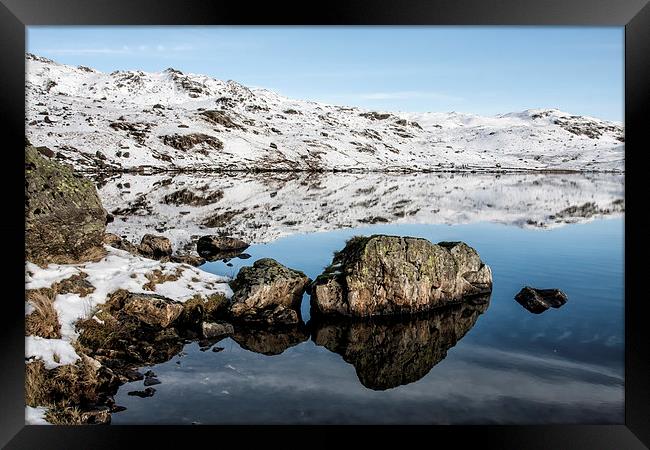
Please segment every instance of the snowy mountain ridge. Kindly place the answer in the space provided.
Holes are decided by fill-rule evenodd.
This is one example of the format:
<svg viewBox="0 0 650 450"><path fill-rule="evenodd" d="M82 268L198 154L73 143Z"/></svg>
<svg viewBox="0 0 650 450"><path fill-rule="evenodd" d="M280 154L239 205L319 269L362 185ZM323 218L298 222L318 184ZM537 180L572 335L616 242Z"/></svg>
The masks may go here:
<svg viewBox="0 0 650 450"><path fill-rule="evenodd" d="M63 65L39 56L26 54L26 136L34 145L50 147L56 157L84 171L206 170L407 171L464 170L541 170L624 171L624 132L621 124L584 116L571 115L555 109L534 109L491 117L454 113L391 113L286 98L266 89L251 89L232 80L222 81L203 75L189 74L170 68L158 73L135 71L117 71L107 74L87 67Z"/></svg>

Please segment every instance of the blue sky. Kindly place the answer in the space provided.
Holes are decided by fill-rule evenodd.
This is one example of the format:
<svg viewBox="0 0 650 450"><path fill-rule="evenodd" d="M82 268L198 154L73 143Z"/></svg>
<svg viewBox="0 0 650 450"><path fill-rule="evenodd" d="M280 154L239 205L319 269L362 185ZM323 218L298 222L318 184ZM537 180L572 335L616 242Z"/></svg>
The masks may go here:
<svg viewBox="0 0 650 450"><path fill-rule="evenodd" d="M27 51L68 64L90 66L102 71L127 70L161 71L170 66L186 72L206 74L221 79L232 79L246 85L268 88L288 97L391 111L452 111L491 115L533 108L556 108L572 113L622 121L624 108L624 27L237 27L49 27L28 27Z"/></svg>

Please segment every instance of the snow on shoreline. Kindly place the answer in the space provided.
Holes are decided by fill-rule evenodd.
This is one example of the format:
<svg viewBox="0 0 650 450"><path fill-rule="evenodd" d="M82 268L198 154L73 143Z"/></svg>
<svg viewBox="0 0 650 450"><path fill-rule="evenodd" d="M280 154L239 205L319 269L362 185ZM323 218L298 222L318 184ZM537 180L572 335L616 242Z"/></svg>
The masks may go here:
<svg viewBox="0 0 650 450"><path fill-rule="evenodd" d="M232 295L232 291L228 284L229 278L212 274L188 265L168 262L164 263L134 255L105 245L108 255L99 261L73 265L64 265L50 264L44 269L30 262L26 262L26 290L49 287L73 275L83 273L87 274L86 280L96 289L82 298L79 294L58 294L53 303L61 328L61 339L46 339L36 336L26 336L26 359L42 359L47 369L73 363L80 358L71 344L79 337L74 325L77 320L91 317L96 307L106 302L109 295L120 288L135 293L158 294L180 302L185 302L197 294L208 296L217 293L223 294L229 299ZM156 269L161 270L163 274L173 274L182 269L180 276L177 280L164 282L156 285L153 292L142 287L149 281L145 275ZM29 305L26 301L26 311Z"/></svg>
<svg viewBox="0 0 650 450"><path fill-rule="evenodd" d="M34 145L46 145L78 169L103 170L107 168L121 170L141 168L213 170L429 170L457 168L494 168L503 167L532 170L624 171L623 127L620 123L573 115L554 109L534 109L491 117L454 113L385 113L286 98L267 90L250 89L233 81L223 81L196 74L185 74L171 68L157 74L138 71L118 71L108 74L88 68L69 66L28 54L26 78L27 104L27 136ZM189 134L198 140L195 145L182 141ZM218 114L210 121L204 114L215 110Z"/></svg>

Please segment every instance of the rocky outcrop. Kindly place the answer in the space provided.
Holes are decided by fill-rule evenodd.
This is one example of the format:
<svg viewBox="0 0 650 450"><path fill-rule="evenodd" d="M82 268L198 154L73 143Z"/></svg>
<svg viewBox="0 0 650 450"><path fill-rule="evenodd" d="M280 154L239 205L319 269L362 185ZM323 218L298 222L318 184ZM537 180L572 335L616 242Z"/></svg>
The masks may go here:
<svg viewBox="0 0 650 450"><path fill-rule="evenodd" d="M344 360L354 366L359 380L365 387L375 390L384 390L411 383L421 379L437 364L445 358L449 349L454 346L474 325L481 314L489 307L489 296L475 298L470 301L418 315L395 317L377 317L370 319L360 319L325 316L316 317L308 324L312 330L312 339L316 344L342 356Z"/></svg>
<svg viewBox="0 0 650 450"><path fill-rule="evenodd" d="M234 257L242 253L245 249L249 247L249 244L239 239L225 236L208 235L206 236L202 236L197 242L197 251L200 256L208 260L214 260Z"/></svg>
<svg viewBox="0 0 650 450"><path fill-rule="evenodd" d="M300 319L299 309L303 294L310 281L308 277L302 272L290 269L270 258L264 258L255 262L252 267L245 267L241 268L236 278L231 284L234 293L230 309L230 313L234 319L241 321L275 324L291 324L298 323Z"/></svg>
<svg viewBox="0 0 650 450"><path fill-rule="evenodd" d="M179 352L184 344L183 339L196 337L203 332L202 323L213 321L224 313L226 301L223 296L216 294L208 298L193 298L183 303L175 301L159 295L133 293L123 290L118 290L109 296L108 300L96 311L94 317L77 322L79 337L77 342L84 354L89 355L111 368L128 381L127 373L135 367L154 364L166 361Z"/></svg>
<svg viewBox="0 0 650 450"><path fill-rule="evenodd" d="M178 150L184 151L188 151L198 146L204 149L209 148L209 149L218 150L223 148L223 142L215 137L201 133L192 133L185 135L175 134L162 136L162 140L164 144Z"/></svg>
<svg viewBox="0 0 650 450"><path fill-rule="evenodd" d="M183 305L180 303L155 294L137 294L129 293L123 303L123 312L128 315L136 318L147 325L165 328L172 324L180 315L183 310Z"/></svg>
<svg viewBox="0 0 650 450"><path fill-rule="evenodd" d="M565 293L558 289L538 289L526 286L514 297L516 301L529 311L535 314L539 314L545 311L551 307L558 308L564 305L568 299Z"/></svg>
<svg viewBox="0 0 650 450"><path fill-rule="evenodd" d="M348 241L344 249L335 254L332 264L311 285L311 311L316 314L339 314L349 316L371 316L420 312L458 302L467 297L490 293L492 289L492 276L490 268L483 263L475 250L462 242L442 242L435 244L420 238L377 235L367 237L355 237Z"/></svg>
<svg viewBox="0 0 650 450"><path fill-rule="evenodd" d="M159 260L163 262L172 262L186 264L196 267L200 266L206 262L204 258L194 255L185 253L179 254L172 254L173 250L170 240L166 237L147 234L143 236L140 244L136 245L132 243L127 239L111 233L104 233L103 239L103 243L112 247L129 252L134 255L142 256L151 259Z"/></svg>
<svg viewBox="0 0 650 450"><path fill-rule="evenodd" d="M43 266L49 263L69 264L99 259L105 255L102 242L107 220L107 213L102 206L92 182L74 173L72 169L57 162L44 157L32 146L25 146L25 259Z"/></svg>
<svg viewBox="0 0 650 450"><path fill-rule="evenodd" d="M158 236L150 234L145 234L142 238L141 242L138 248L140 254L148 258L155 259L160 259L170 257L172 253L172 248L170 240L163 236Z"/></svg>

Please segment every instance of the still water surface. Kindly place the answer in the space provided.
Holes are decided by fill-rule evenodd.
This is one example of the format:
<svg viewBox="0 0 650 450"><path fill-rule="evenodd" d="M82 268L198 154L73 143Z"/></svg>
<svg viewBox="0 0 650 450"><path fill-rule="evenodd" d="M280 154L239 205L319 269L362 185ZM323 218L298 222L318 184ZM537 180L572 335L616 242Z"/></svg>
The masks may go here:
<svg viewBox="0 0 650 450"><path fill-rule="evenodd" d="M309 315L309 297L305 295L301 312L306 325L282 332L253 332L223 339L212 348L200 348L197 342L186 345L182 353L167 362L141 370L153 369L161 382L152 398L127 396L128 391L143 390L142 381L124 384L114 399L128 410L113 414L113 424L293 424L402 423L449 424L624 423L624 352L623 219L618 217L548 229L530 229L491 223L451 225L378 225L334 231L294 235L246 249L251 258L207 263L202 269L221 275L235 276L239 268L266 256L315 278L351 236L379 233L421 237L434 241L462 240L474 247L493 271L494 287L489 303L458 307L395 323L316 323ZM512 299L524 285L562 289L569 298L567 305L535 316Z"/></svg>

